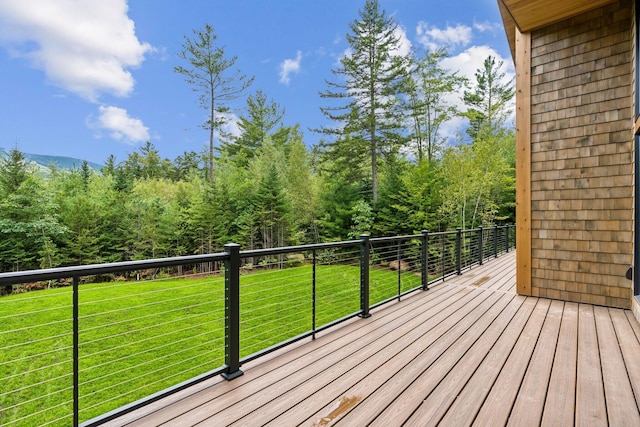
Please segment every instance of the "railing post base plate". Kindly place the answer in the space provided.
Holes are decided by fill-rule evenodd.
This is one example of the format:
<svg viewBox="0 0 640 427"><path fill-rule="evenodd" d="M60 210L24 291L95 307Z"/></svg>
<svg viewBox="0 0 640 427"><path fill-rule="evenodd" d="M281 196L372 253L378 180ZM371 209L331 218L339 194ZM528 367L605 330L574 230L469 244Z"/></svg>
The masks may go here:
<svg viewBox="0 0 640 427"><path fill-rule="evenodd" d="M358 317L364 318L368 318L372 316L371 315L370 313L362 313L358 314Z"/></svg>
<svg viewBox="0 0 640 427"><path fill-rule="evenodd" d="M221 376L227 380L230 381L239 377L243 375L245 373L241 370L238 370L232 373L222 373Z"/></svg>

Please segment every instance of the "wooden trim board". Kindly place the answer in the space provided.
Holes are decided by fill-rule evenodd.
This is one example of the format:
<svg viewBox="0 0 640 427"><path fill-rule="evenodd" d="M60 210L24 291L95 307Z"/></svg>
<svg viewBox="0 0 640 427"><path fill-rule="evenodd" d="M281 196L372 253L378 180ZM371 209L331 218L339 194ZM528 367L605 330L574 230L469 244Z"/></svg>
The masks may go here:
<svg viewBox="0 0 640 427"><path fill-rule="evenodd" d="M532 296L531 275L531 142L531 33L522 33L516 28L516 162L516 236L517 258L516 262L517 274L516 291L522 295Z"/></svg>

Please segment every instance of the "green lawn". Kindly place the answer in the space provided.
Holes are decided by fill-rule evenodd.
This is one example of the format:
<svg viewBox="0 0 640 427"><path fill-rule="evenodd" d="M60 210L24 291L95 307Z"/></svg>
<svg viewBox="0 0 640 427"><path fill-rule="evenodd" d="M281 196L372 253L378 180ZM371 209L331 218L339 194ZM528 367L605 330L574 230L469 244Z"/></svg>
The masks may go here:
<svg viewBox="0 0 640 427"><path fill-rule="evenodd" d="M224 278L219 275L204 277L132 282L115 282L81 285L80 290L80 419L84 421L188 379L224 365ZM72 295L70 287L7 296L0 299L0 425L70 425L72 417ZM305 266L281 270L258 270L241 275L241 358L310 330L312 326L312 267ZM316 305L316 327L359 310L359 270L358 266L324 265L317 268ZM384 269L370 269L371 305L397 294L399 273ZM420 285L420 276L407 272L400 275L403 291Z"/></svg>

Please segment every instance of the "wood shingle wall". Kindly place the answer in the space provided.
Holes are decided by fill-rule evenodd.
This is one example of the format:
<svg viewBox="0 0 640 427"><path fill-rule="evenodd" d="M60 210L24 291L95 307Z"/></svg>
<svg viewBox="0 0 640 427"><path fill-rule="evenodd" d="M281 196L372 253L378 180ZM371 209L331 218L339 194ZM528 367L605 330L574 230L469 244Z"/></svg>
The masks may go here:
<svg viewBox="0 0 640 427"><path fill-rule="evenodd" d="M609 5L531 33L531 293L536 296L628 308L632 294L632 284L624 275L633 262L633 76L632 0L620 0Z"/></svg>

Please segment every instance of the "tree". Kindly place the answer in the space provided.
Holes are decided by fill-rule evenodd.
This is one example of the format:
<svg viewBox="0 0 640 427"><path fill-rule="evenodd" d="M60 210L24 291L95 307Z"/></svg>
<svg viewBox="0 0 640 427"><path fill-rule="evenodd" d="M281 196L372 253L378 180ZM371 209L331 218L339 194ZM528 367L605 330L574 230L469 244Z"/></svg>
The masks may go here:
<svg viewBox="0 0 640 427"><path fill-rule="evenodd" d="M239 160L241 164L246 166L248 162L254 155L256 150L263 146L265 139L272 135L272 131L279 123L282 127L282 119L284 116L284 109L279 106L276 102L268 100L266 95L259 89L254 95L250 95L247 99L246 113L239 118L238 125L241 132L239 137L232 138L228 141L222 142L221 147L221 151L227 153L231 159Z"/></svg>
<svg viewBox="0 0 640 427"><path fill-rule="evenodd" d="M513 85L513 80L505 82L505 77L506 73L500 71L503 64L501 60L498 64L493 56L489 56L484 60L482 68L477 70L475 74L476 84L473 91L464 91L463 101L469 108L464 114L469 120L470 124L467 132L470 137L475 140L482 127L485 126L490 129L502 123L506 117L509 103L513 99L515 92Z"/></svg>
<svg viewBox="0 0 640 427"><path fill-rule="evenodd" d="M0 269L16 271L27 268L36 268L42 265L53 265L57 263L55 242L64 236L68 229L58 222L58 208L45 187L45 183L42 177L34 173L30 173L14 192L0 198ZM43 245L47 246L45 251Z"/></svg>
<svg viewBox="0 0 640 427"><path fill-rule="evenodd" d="M148 141L139 149L141 158L140 161L142 165L141 172L141 176L146 179L159 178L162 173L161 169L162 161L156 148L151 142Z"/></svg>
<svg viewBox="0 0 640 427"><path fill-rule="evenodd" d="M426 154L427 160L432 161L436 153L441 150L445 138L441 136L440 131L442 125L459 114L457 107L447 101L447 97L456 92L465 83L466 79L441 67L441 61L449 56L444 48L433 52L426 53L423 58L412 58L413 66L411 76L407 79L408 105L408 113L411 118L412 133L411 138L415 148L415 152L418 162L422 161Z"/></svg>
<svg viewBox="0 0 640 427"><path fill-rule="evenodd" d="M6 195L10 195L16 193L20 187L27 179L29 175L28 165L24 154L14 147L9 152L7 156L0 158L0 190Z"/></svg>
<svg viewBox="0 0 640 427"><path fill-rule="evenodd" d="M380 154L393 153L401 141L399 134L401 127L401 120L398 109L398 96L401 91L401 83L406 73L406 64L404 58L399 55L400 41L397 31L397 24L381 10L377 0L367 0L359 18L350 24L350 32L346 37L350 47L350 52L341 58L339 67L331 71L343 81L337 82L327 82L329 89L319 95L323 98L327 98L340 100L349 99L346 105L332 106L321 108L324 116L341 124L334 128L323 128L322 132L339 136L333 144L343 144L350 139L358 139L366 143L371 169L372 200L375 206L378 196L378 163Z"/></svg>
<svg viewBox="0 0 640 427"><path fill-rule="evenodd" d="M259 232L262 238L262 248L270 248L284 246L287 238L287 215L289 209L278 173L274 164L270 166L266 175L260 181L257 192L255 196L255 206L256 214L259 226Z"/></svg>
<svg viewBox="0 0 640 427"><path fill-rule="evenodd" d="M249 78L238 70L232 70L238 57L227 58L223 47L216 46L217 37L213 29L209 24L205 24L204 29L194 30L194 39L186 38L178 57L188 63L188 68L181 66L175 66L174 71L183 76L185 80L199 96L199 105L208 112L208 118L202 126L209 131L209 178L213 182L214 144L214 134L226 121L226 115L229 111L228 102L240 97L253 81L253 77Z"/></svg>

